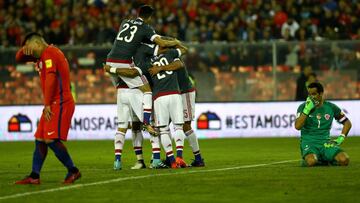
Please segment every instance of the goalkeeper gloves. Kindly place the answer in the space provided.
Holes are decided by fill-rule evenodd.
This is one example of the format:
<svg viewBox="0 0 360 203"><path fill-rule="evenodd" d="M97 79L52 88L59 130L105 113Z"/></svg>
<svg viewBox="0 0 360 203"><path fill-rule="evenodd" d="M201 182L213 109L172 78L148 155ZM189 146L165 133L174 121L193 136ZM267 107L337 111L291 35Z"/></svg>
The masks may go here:
<svg viewBox="0 0 360 203"><path fill-rule="evenodd" d="M337 145L341 145L345 139L345 135L343 134L341 134L341 135L334 140L334 141Z"/></svg>
<svg viewBox="0 0 360 203"><path fill-rule="evenodd" d="M309 115L311 111L311 110L315 108L315 105L313 101L310 97L307 97L306 103L304 109L303 108L303 112L305 115Z"/></svg>

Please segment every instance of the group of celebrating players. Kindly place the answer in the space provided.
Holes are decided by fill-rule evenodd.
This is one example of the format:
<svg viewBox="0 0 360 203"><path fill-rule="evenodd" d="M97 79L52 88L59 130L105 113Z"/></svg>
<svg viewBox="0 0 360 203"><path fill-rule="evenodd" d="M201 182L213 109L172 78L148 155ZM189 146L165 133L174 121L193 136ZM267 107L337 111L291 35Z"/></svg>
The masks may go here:
<svg viewBox="0 0 360 203"><path fill-rule="evenodd" d="M152 147L152 161L149 168L157 169L161 168L204 167L205 163L201 155L197 137L191 127L191 122L194 118L195 96L195 89L190 79L186 68L180 58L187 52L187 48L175 39L159 36L149 24L154 11L151 6L145 5L140 7L137 18L123 20L112 48L107 57L104 69L109 74L114 85L117 89L117 108L118 124L114 142L115 152L114 169L119 171L122 167L121 157L127 129L131 127L133 145L137 160L132 169L139 169L146 168L142 150L143 141L142 128L150 133L150 140ZM25 38L22 47L17 51L16 62L34 62L39 72L42 90L44 97L44 108L35 135L35 147L32 163L32 172L23 179L15 182L17 184L40 184L40 172L47 155L48 147L52 150L58 159L68 170L63 183L67 184L73 183L82 176L72 160L63 142L67 140L68 133L75 107L75 103L70 90L70 80L69 65L62 51L53 45L48 45L39 33L30 33ZM323 99L324 87L316 81L308 86L309 97L306 102L300 105L294 127L301 132L300 148L304 166L326 165L332 164L345 166L349 164L349 157L340 147L352 126L350 121L338 106ZM194 154L194 161L188 166L183 159L184 140L187 138ZM344 125L340 135L334 140L330 141L330 130L334 118ZM165 162L160 159L161 144L166 154ZM176 147L176 159L173 150L172 139L174 139ZM173 136L170 135L170 121L173 128Z"/></svg>
<svg viewBox="0 0 360 203"><path fill-rule="evenodd" d="M191 83L186 69L180 59L181 55L185 54L187 49L177 39L167 39L156 34L153 28L148 23L155 10L151 6L145 5L140 8L137 19L127 19L123 20L113 46L106 60L105 71L110 73L113 83L117 89L117 102L118 126L115 138L115 156L114 169L118 170L122 168L121 157L126 132L131 123L134 149L138 160L133 169L146 168L143 158L142 149L143 136L141 130L141 126L151 134L152 158L151 168L171 168L188 167L182 157L185 137L187 137L196 159L190 165L196 167L201 167L205 165L200 153L198 141L196 136L191 128L191 121L194 115L195 91ZM63 184L71 184L81 177L81 173L74 163L63 142L67 140L72 117L75 109L75 105L70 86L70 71L68 62L62 51L53 45L49 45L39 33L34 32L26 35L21 47L16 54L16 61L20 63L27 62L33 62L40 76L41 86L44 97L44 108L35 135L35 148L33 156L31 173L14 184L40 184L40 171L47 156L48 148L52 150L61 163L68 169ZM176 160L174 156L169 127L170 120L173 124L175 133L173 137L176 143ZM160 142L166 153L165 161L160 160ZM154 104L153 122L150 124L153 100ZM146 78L146 74L153 85L151 86ZM152 125L156 126L155 130Z"/></svg>
<svg viewBox="0 0 360 203"><path fill-rule="evenodd" d="M141 130L141 126L151 134L150 140L152 147L152 157L151 168L172 168L187 167L182 155L185 137L188 139L195 157L190 166L200 167L205 165L201 156L197 138L191 127L191 122L194 118L195 90L191 82L186 68L180 58L188 50L178 40L157 35L153 28L148 24L154 12L151 6L145 5L140 7L137 19L126 19L122 21L120 28L111 50L107 57L104 70L110 74L113 83L117 90L117 108L118 126L114 141L115 153L114 169L119 171L122 167L121 157L127 129L131 125L134 151L137 157L137 161L132 169L146 168L142 152L143 136ZM160 143L166 154L166 161L160 160ZM173 152L172 137L176 142L176 159ZM170 136L170 121L174 129L174 135Z"/></svg>

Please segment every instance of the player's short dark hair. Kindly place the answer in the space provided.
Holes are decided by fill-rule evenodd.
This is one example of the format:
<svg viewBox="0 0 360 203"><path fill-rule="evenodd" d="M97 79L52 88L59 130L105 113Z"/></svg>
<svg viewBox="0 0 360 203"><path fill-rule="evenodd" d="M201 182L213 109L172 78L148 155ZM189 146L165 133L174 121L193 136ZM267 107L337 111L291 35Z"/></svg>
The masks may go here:
<svg viewBox="0 0 360 203"><path fill-rule="evenodd" d="M316 88L318 93L323 93L324 91L323 85L321 83L317 82L314 82L310 84L309 83L308 88Z"/></svg>
<svg viewBox="0 0 360 203"><path fill-rule="evenodd" d="M42 38L44 37L40 34L36 32L30 32L32 33L28 33L25 37L22 43L22 46L26 45L25 44L28 40L32 40L34 38Z"/></svg>
<svg viewBox="0 0 360 203"><path fill-rule="evenodd" d="M140 5L139 12L139 17L147 19L145 18L148 18L153 15L154 11L154 8L152 6L148 5L142 5L141 7Z"/></svg>

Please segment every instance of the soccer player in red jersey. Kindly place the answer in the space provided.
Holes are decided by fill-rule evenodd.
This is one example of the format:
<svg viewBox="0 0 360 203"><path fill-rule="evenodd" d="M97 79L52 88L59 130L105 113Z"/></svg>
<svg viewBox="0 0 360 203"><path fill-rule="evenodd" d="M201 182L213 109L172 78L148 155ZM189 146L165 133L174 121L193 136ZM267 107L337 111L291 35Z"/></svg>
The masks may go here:
<svg viewBox="0 0 360 203"><path fill-rule="evenodd" d="M62 141L66 141L75 107L75 103L70 90L70 75L68 62L61 50L52 45L48 45L42 36L37 33L30 33L25 37L22 48L16 53L16 62L25 62L30 61L35 62L39 70L42 91L44 96L44 108L35 135L35 149L33 154L32 169L31 174L23 179L16 182L15 184L40 184L40 172L48 151L48 147L54 152L56 156L68 170L68 172L63 183L66 184L72 183L76 180L81 177L79 170L75 167L71 158L65 146Z"/></svg>

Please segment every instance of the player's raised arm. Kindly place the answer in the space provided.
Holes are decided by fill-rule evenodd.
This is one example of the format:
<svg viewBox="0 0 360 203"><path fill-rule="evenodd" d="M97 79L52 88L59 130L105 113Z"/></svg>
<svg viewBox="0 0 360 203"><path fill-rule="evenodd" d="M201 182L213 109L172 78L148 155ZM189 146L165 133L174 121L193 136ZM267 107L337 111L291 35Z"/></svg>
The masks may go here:
<svg viewBox="0 0 360 203"><path fill-rule="evenodd" d="M307 118L307 115L303 114L302 114L296 119L295 124L295 129L297 130L301 130L301 129L304 125Z"/></svg>
<svg viewBox="0 0 360 203"><path fill-rule="evenodd" d="M175 47L180 50L181 54L182 55L183 55L187 54L188 50L188 48L181 43Z"/></svg>
<svg viewBox="0 0 360 203"><path fill-rule="evenodd" d="M295 121L295 129L300 130L304 125L307 118L310 113L315 107L315 105L313 101L309 96L306 101L305 106L301 107L299 107L298 111L298 115ZM304 109L301 109L302 108Z"/></svg>
<svg viewBox="0 0 360 203"><path fill-rule="evenodd" d="M22 47L17 51L16 56L16 62L19 63L34 62L38 61L37 60L36 58L30 55L25 55L24 52L24 47Z"/></svg>
<svg viewBox="0 0 360 203"><path fill-rule="evenodd" d="M179 40L176 39L172 40L162 39L162 37L160 36L156 36L153 41L155 43L161 47L173 47L178 45L181 44Z"/></svg>
<svg viewBox="0 0 360 203"><path fill-rule="evenodd" d="M151 76L153 76L160 72L161 71L171 71L179 69L184 67L184 65L182 61L181 60L177 60L167 65L161 66L154 66L149 69L149 74L150 72Z"/></svg>
<svg viewBox="0 0 360 203"><path fill-rule="evenodd" d="M179 41L177 45L175 45L175 48L179 50L180 56L187 54L188 50L189 49L185 46ZM161 54L166 52L171 48L167 47L163 47L158 45L156 48L156 50L154 54L155 55ZM173 41L177 39L173 38L161 36L161 39Z"/></svg>

